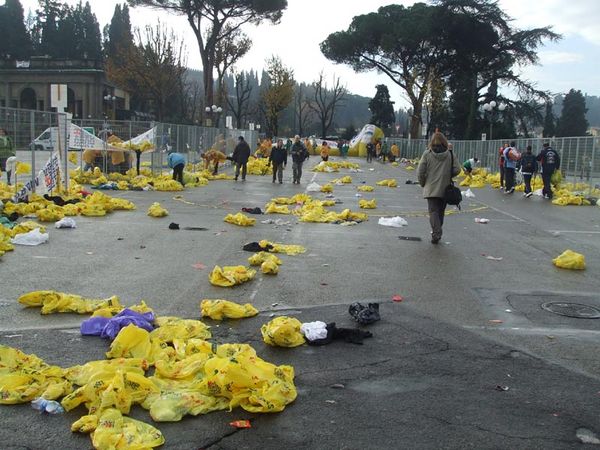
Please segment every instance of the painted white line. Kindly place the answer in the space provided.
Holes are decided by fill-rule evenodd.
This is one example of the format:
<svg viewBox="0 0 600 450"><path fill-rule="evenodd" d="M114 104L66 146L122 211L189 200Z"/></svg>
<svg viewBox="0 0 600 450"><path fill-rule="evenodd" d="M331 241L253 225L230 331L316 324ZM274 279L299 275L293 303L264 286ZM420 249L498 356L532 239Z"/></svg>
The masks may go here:
<svg viewBox="0 0 600 450"><path fill-rule="evenodd" d="M547 232L552 233L562 233L581 234L600 234L600 231L587 231L569 230L546 230Z"/></svg>
<svg viewBox="0 0 600 450"><path fill-rule="evenodd" d="M506 327L484 326L465 326L462 328L469 329L480 329L490 331L500 331L527 334L557 336L589 335L594 336L600 336L600 330L572 329L574 328L552 328L530 327Z"/></svg>
<svg viewBox="0 0 600 450"><path fill-rule="evenodd" d="M263 279L264 278L261 278L257 281L256 286L252 292L251 293L249 297L250 302L252 302L256 296L261 286Z"/></svg>

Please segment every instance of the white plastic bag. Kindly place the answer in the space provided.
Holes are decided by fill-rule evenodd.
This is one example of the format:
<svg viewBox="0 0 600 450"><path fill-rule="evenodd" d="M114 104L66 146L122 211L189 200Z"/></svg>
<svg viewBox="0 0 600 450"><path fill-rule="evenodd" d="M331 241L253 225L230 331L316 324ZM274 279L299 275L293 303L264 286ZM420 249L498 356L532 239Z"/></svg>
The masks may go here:
<svg viewBox="0 0 600 450"><path fill-rule="evenodd" d="M55 228L59 229L62 228L76 228L76 223L74 219L70 217L64 217L64 218L60 220L55 223Z"/></svg>
<svg viewBox="0 0 600 450"><path fill-rule="evenodd" d="M317 182L312 182L306 187L306 191L309 192L320 192L322 186L316 183Z"/></svg>
<svg viewBox="0 0 600 450"><path fill-rule="evenodd" d="M394 216L396 217L381 217L378 222L379 225L400 228L403 226L407 226L408 224L406 220L399 216Z"/></svg>
<svg viewBox="0 0 600 450"><path fill-rule="evenodd" d="M326 338L327 334L326 323L321 321L302 323L300 330L307 340L312 341Z"/></svg>
<svg viewBox="0 0 600 450"><path fill-rule="evenodd" d="M462 191L462 195L467 198L475 198L475 196L473 192L469 189L466 190L468 191Z"/></svg>
<svg viewBox="0 0 600 450"><path fill-rule="evenodd" d="M40 244L46 243L49 239L49 234L45 233L41 233L39 228L36 228L30 232L18 234L13 238L11 239L11 243L17 245L36 246Z"/></svg>

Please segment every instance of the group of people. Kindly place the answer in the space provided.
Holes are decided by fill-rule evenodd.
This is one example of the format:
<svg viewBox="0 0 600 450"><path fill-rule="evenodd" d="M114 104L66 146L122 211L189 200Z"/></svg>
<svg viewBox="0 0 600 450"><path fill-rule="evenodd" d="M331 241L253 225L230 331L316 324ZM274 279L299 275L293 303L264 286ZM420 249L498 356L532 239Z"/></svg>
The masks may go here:
<svg viewBox="0 0 600 450"><path fill-rule="evenodd" d="M289 154L292 159L292 164L293 184L299 184L302 176L302 169L304 161L309 158L309 152L306 146L301 140L299 135L296 135L292 144L289 149ZM269 158L269 162L272 166L273 177L271 182L275 183L277 180L281 185L283 182L283 170L287 167L288 155L288 149L284 147L282 139L278 139L276 144L271 151ZM328 160L329 152L320 152L324 161Z"/></svg>
<svg viewBox="0 0 600 450"><path fill-rule="evenodd" d="M386 143L379 140L375 142L370 142L366 144L366 148L367 154L366 156L367 162L372 162L374 157L384 163L385 163L387 158L391 162L397 161L395 160L399 158L400 154L400 150L397 144L393 143L389 149Z"/></svg>
<svg viewBox="0 0 600 450"><path fill-rule="evenodd" d="M505 144L499 149L500 188L507 194L511 194L515 192L516 176L517 170L522 174L525 187L524 191L524 195L527 199L533 195L531 184L532 179L540 170L543 183L543 188L542 193L544 198L548 199L552 199L553 195L551 182L553 174L560 169L560 156L558 152L551 147L549 143L544 143L541 151L537 155L533 155L532 146L528 145L524 153L519 152L514 141L509 144Z"/></svg>

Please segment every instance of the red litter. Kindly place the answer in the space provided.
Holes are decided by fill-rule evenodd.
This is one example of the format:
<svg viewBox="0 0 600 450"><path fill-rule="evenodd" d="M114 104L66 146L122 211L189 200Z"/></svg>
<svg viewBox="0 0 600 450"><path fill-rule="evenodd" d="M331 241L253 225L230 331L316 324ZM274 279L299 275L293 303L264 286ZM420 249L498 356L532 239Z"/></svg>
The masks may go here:
<svg viewBox="0 0 600 450"><path fill-rule="evenodd" d="M239 420L231 422L228 424L230 425L237 428L251 428L251 424L249 420Z"/></svg>
<svg viewBox="0 0 600 450"><path fill-rule="evenodd" d="M405 299L401 296L399 295L396 295L392 296L392 301L397 302L401 302Z"/></svg>

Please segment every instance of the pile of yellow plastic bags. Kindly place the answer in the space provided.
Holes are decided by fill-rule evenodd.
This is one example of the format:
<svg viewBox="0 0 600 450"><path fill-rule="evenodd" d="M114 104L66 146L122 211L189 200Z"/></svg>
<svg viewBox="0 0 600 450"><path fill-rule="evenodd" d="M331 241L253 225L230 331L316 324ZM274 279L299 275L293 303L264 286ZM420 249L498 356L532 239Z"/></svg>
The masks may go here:
<svg viewBox="0 0 600 450"><path fill-rule="evenodd" d="M255 225L256 219L247 216L242 213L235 214L227 214L223 221L235 225L242 226L246 227Z"/></svg>

